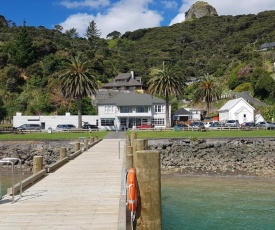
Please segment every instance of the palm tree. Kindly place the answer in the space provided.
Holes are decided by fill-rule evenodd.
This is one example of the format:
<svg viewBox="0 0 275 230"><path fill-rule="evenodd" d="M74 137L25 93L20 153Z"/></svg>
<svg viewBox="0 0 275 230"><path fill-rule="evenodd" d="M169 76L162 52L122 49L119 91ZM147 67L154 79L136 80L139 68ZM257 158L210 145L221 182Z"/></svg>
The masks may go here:
<svg viewBox="0 0 275 230"><path fill-rule="evenodd" d="M150 74L152 77L148 82L148 90L151 94L156 95L164 95L165 100L166 126L167 127L171 127L169 113L169 101L171 97L178 97L182 95L185 88L185 78L182 73L181 69L177 66L173 66L172 64L164 65L164 62L163 64L163 69L152 69Z"/></svg>
<svg viewBox="0 0 275 230"><path fill-rule="evenodd" d="M59 74L60 84L60 88L63 95L67 98L73 98L77 100L78 120L78 128L82 128L82 114L81 110L82 104L82 99L93 94L95 95L98 88L98 85L95 76L91 73L91 69L89 67L89 62L83 59L78 56L74 56L67 60L66 60L64 68Z"/></svg>
<svg viewBox="0 0 275 230"><path fill-rule="evenodd" d="M218 85L215 80L211 75L207 74L205 76L204 74L204 79L201 81L197 90L195 93L195 101L197 102L201 101L205 101L207 105L207 115L205 116L209 116L209 114L210 104L215 100L219 99L221 94L221 91Z"/></svg>

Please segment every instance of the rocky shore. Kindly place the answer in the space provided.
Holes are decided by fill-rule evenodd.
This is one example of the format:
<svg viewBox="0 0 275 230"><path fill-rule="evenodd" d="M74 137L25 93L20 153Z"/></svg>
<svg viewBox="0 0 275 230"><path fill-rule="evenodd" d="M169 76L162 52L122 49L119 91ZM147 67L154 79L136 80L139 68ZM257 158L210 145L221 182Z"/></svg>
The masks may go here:
<svg viewBox="0 0 275 230"><path fill-rule="evenodd" d="M43 156L43 165L46 166L51 164L55 162L59 159L60 147L66 147L68 155L74 152L74 142L70 141L45 141L47 142L39 141L0 141L0 159L8 157L17 158L21 159L22 163L22 167L24 174L32 172L33 158L35 156ZM1 169L2 174L8 173L9 166L5 165Z"/></svg>
<svg viewBox="0 0 275 230"><path fill-rule="evenodd" d="M179 172L187 174L227 175L237 175L256 176L275 177L275 138L270 139L266 138L263 139L257 138L252 139L234 139L229 140L223 139L191 140L153 140L149 141L149 149L158 149L161 153L161 165L163 173L170 173Z"/></svg>
<svg viewBox="0 0 275 230"><path fill-rule="evenodd" d="M176 140L169 139L149 140L149 149L158 149L161 153L161 166L163 174L172 173L196 174L219 175L237 175L256 176L275 177L275 138L251 138L249 139L217 139L195 140L186 139ZM24 173L32 173L33 156L43 156L43 160L44 166L50 165L58 160L61 147L66 147L69 155L74 152L74 141L49 141L45 142L29 141L20 141L12 142L3 140L0 144L0 159L7 157L13 157L21 159ZM8 166L2 166L1 171L3 173Z"/></svg>

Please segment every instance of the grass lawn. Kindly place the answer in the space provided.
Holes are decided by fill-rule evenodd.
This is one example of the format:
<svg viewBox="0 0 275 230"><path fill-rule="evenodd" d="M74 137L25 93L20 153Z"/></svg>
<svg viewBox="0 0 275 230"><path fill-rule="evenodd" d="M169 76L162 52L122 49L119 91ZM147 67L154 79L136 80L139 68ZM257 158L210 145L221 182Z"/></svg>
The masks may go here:
<svg viewBox="0 0 275 230"><path fill-rule="evenodd" d="M3 140L10 140L14 141L19 140L43 140L41 141L48 140L62 140L73 139L77 139L80 137L88 137L86 138L94 137L98 136L98 138L103 138L107 133L107 131L99 131L97 132L91 132L93 133L85 132L55 132L51 133L45 132L37 132L31 133L17 134L13 133L7 134L0 134L0 141Z"/></svg>
<svg viewBox="0 0 275 230"><path fill-rule="evenodd" d="M234 137L238 138L253 137L274 137L275 139L275 130L265 130L260 130L245 131L239 130L212 130L204 132L194 131L137 131L137 138L140 139L149 139L168 138L197 138L195 139L204 138L221 138ZM130 133L130 131L127 132Z"/></svg>
<svg viewBox="0 0 275 230"><path fill-rule="evenodd" d="M265 130L260 130L245 131L239 130L211 130L206 132L192 131L136 131L138 139L149 139L172 138L189 138L189 139L193 138L197 139L204 138L221 138L234 137L238 138L253 137L275 137L275 130ZM97 136L102 139L109 131L99 131L97 132L91 132L93 133L85 132L55 132L51 133L43 132L39 132L19 134L9 133L11 134L0 134L0 140L10 140L14 141L19 140L56 140L77 139L80 137L88 137L88 138ZM128 136L131 131L127 131Z"/></svg>

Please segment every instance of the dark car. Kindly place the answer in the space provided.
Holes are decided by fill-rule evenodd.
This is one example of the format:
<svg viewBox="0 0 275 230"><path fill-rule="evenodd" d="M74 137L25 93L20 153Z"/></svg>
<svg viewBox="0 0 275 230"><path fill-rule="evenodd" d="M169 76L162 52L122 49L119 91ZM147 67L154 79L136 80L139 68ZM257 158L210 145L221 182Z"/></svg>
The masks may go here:
<svg viewBox="0 0 275 230"><path fill-rule="evenodd" d="M174 130L177 129L182 130L189 127L187 126L189 125L183 124L175 124L177 125L173 126Z"/></svg>
<svg viewBox="0 0 275 230"><path fill-rule="evenodd" d="M239 121L237 120L227 120L225 124L225 127L239 127Z"/></svg>
<svg viewBox="0 0 275 230"><path fill-rule="evenodd" d="M63 131L76 128L76 126L71 124L59 124L58 126L57 124L56 130L59 131Z"/></svg>
<svg viewBox="0 0 275 230"><path fill-rule="evenodd" d="M99 129L97 125L88 124L84 124L82 128L85 129L94 130L98 130Z"/></svg>
<svg viewBox="0 0 275 230"><path fill-rule="evenodd" d="M200 128L205 128L205 126L203 122L197 121L199 122L192 122L190 125L190 127L192 127L195 128L193 127Z"/></svg>
<svg viewBox="0 0 275 230"><path fill-rule="evenodd" d="M40 124L24 124L18 127L15 127L14 130L22 130L20 131L25 130L40 130L41 128Z"/></svg>
<svg viewBox="0 0 275 230"><path fill-rule="evenodd" d="M273 123L264 121L262 122L260 122L255 125L257 127L262 127L267 129L269 130L273 129L271 130L275 129L275 125Z"/></svg>
<svg viewBox="0 0 275 230"><path fill-rule="evenodd" d="M247 130L253 129L251 128L255 126L256 125L252 122L244 122L240 125L241 129L249 129Z"/></svg>

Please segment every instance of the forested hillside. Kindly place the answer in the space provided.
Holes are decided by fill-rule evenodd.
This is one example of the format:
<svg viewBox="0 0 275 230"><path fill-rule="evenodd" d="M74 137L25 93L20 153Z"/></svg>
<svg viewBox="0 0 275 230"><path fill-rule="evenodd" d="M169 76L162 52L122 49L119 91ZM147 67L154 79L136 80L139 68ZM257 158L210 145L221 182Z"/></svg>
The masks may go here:
<svg viewBox="0 0 275 230"><path fill-rule="evenodd" d="M191 20L171 26L136 30L122 35L114 28L114 32L109 34L108 38L104 39L100 38L90 39L79 37L74 28L63 33L58 26L51 30L45 28L28 26L27 22L22 26L18 26L4 16L0 16L0 118L11 119L15 112L20 111L27 115L48 114L63 114L67 111L76 114L76 103L63 97L59 89L57 74L60 70L65 59L77 54L88 58L91 62L91 67L99 82L104 83L109 81L119 73L133 71L144 79L145 88L149 77L151 67L161 67L165 63L172 63L180 66L186 78L194 77L198 78L207 74L213 75L224 92L233 91L250 91L253 96L262 100L269 104L275 104L275 92L273 64L275 60L275 53L272 49L260 52L260 46L264 43L275 42L275 11L266 11L255 15L223 16L212 16ZM84 101L83 114L92 114L96 112L88 98ZM193 90L197 85L190 85L186 90L182 98L192 98Z"/></svg>

